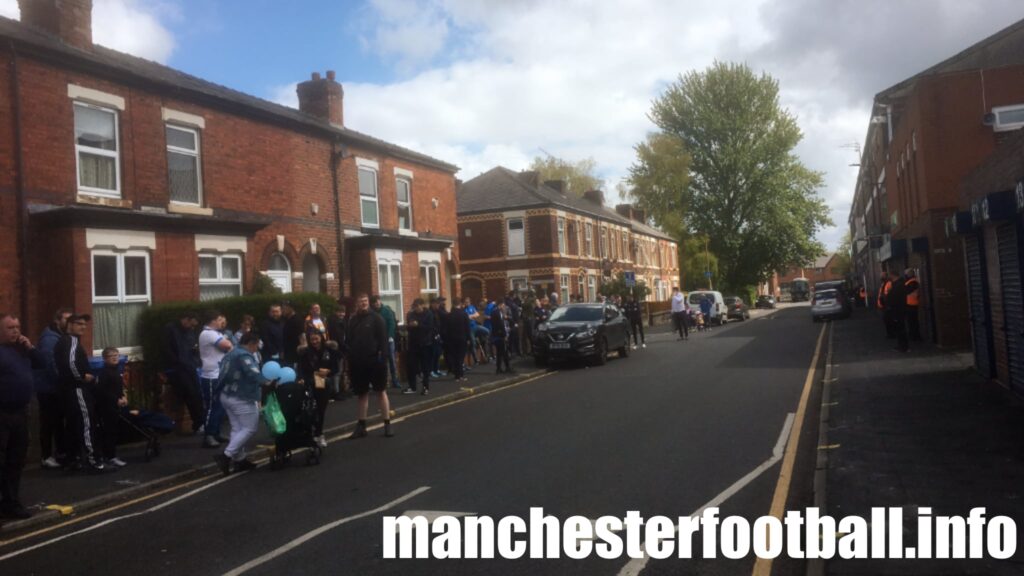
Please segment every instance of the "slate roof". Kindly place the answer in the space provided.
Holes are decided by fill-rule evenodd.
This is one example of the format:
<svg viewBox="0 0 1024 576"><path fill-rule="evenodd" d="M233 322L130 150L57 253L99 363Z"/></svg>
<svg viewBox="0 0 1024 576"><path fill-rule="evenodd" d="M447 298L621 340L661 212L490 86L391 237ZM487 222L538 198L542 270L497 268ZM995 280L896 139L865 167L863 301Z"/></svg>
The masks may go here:
<svg viewBox="0 0 1024 576"><path fill-rule="evenodd" d="M985 68L993 68L1024 64L1024 18L921 72L894 85L877 94L876 99L885 100L902 96L917 80L928 76L952 73Z"/></svg>
<svg viewBox="0 0 1024 576"><path fill-rule="evenodd" d="M268 101L185 73L155 62L120 52L95 44L87 51L66 44L56 37L12 19L0 17L0 42L13 43L19 53L49 59L58 65L84 68L95 74L115 75L119 78L155 85L181 97L232 105L242 108L248 115L286 122L303 128L339 136L345 141L386 152L400 158L428 165L452 173L459 171L457 166L426 155L347 128L334 126L328 122L295 109Z"/></svg>
<svg viewBox="0 0 1024 576"><path fill-rule="evenodd" d="M529 175L499 166L461 184L457 192L457 212L459 216L465 215L534 208L549 207L565 210L626 226L643 234L675 242L675 239L658 229L628 218L609 208L587 199L570 193L563 193L543 184L534 184Z"/></svg>

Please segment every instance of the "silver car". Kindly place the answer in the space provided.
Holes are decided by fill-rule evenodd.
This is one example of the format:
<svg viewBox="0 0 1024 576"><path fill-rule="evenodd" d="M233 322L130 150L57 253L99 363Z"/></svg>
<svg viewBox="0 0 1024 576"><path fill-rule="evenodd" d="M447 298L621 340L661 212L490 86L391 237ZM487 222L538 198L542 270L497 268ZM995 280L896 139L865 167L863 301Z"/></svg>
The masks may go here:
<svg viewBox="0 0 1024 576"><path fill-rule="evenodd" d="M813 321L817 322L823 319L838 317L847 317L847 311L840 299L838 291L833 289L829 289L815 292L811 308Z"/></svg>

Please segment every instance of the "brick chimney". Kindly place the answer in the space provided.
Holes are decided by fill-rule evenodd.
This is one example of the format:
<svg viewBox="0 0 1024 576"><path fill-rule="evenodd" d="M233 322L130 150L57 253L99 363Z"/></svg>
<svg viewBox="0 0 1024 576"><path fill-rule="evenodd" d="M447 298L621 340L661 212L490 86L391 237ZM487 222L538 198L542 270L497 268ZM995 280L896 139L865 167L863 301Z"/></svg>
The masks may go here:
<svg viewBox="0 0 1024 576"><path fill-rule="evenodd" d="M540 175L539 171L531 171L526 170L519 172L520 180L530 186L535 187L540 187Z"/></svg>
<svg viewBox="0 0 1024 576"><path fill-rule="evenodd" d="M617 213L625 217L642 223L646 223L646 213L644 210L637 208L631 204L618 204L615 208Z"/></svg>
<svg viewBox="0 0 1024 576"><path fill-rule="evenodd" d="M92 0L18 0L21 16L20 21L25 24L57 37L66 44L81 49L89 49L93 46L92 37Z"/></svg>
<svg viewBox="0 0 1024 576"><path fill-rule="evenodd" d="M567 184L565 180L549 180L544 182L545 186L553 189L561 194L565 195Z"/></svg>
<svg viewBox="0 0 1024 576"><path fill-rule="evenodd" d="M343 127L343 90L341 84L335 80L335 74L334 70L327 70L325 79L317 72L312 73L311 79L298 84L297 91L299 102L299 110L305 113L327 121L332 124L339 127Z"/></svg>
<svg viewBox="0 0 1024 576"><path fill-rule="evenodd" d="M604 195L603 191L599 190L589 190L583 193L584 198L601 206L605 205L604 204Z"/></svg>

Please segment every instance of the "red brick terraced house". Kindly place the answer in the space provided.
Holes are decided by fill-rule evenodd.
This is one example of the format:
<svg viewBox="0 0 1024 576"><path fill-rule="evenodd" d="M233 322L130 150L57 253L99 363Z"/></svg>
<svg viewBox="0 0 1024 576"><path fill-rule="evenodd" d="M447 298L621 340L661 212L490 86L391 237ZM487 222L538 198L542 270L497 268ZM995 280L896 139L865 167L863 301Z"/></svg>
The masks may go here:
<svg viewBox="0 0 1024 576"><path fill-rule="evenodd" d="M671 288L680 282L676 243L670 236L644 223L644 214L629 205L618 205L614 211L604 206L603 192L590 190L582 198L568 193L563 181L541 182L538 172L516 172L503 167L497 167L462 184L458 192L458 231L462 271L461 288L463 294L477 300L484 298L492 299L514 289L529 287L546 294L556 293L563 303L580 295L586 301L595 301L602 283L624 271L631 271L653 291L649 299L663 301L671 297Z"/></svg>
<svg viewBox="0 0 1024 576"><path fill-rule="evenodd" d="M92 333L85 339L95 349L115 345L128 354L138 350L138 313L153 303L243 294L258 275L267 275L285 291L318 291L337 296L362 291L381 294L400 312L420 293L452 294L459 253L455 244L455 166L344 127L343 90L332 71L299 84L299 111L271 103L151 62L95 45L91 39L90 0L20 0L22 22L0 18L0 192L0 225L7 233L0 247L0 309L19 312L30 334L36 335L58 305L94 315Z"/></svg>

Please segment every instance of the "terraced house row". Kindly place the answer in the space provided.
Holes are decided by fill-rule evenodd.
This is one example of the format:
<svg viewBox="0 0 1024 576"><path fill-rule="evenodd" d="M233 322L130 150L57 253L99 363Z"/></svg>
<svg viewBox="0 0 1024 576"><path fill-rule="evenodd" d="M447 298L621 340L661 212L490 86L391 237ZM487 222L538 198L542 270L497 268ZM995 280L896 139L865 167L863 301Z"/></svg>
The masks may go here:
<svg viewBox="0 0 1024 576"><path fill-rule="evenodd" d="M557 294L563 303L577 296L586 301L595 301L602 284L622 272L631 271L652 290L649 299L664 301L670 297L672 287L679 284L679 265L676 242L667 234L646 224L646 214L630 205L622 204L612 209L606 207L603 192L596 190L588 191L581 197L568 192L564 181L541 181L539 174L532 171L516 172L499 166L462 184L458 193L458 232L462 267L461 292L475 300L497 297L514 289L532 288L539 293Z"/></svg>
<svg viewBox="0 0 1024 576"><path fill-rule="evenodd" d="M316 74L298 86L299 110L274 104L148 61L95 45L91 37L91 0L20 0L21 22L0 18L0 227L7 232L0 247L0 309L20 312L33 338L58 305L94 315L93 333L85 339L96 349L113 345L130 354L140 344L135 319L149 305L163 301L205 299L244 293L260 274L268 276L285 291L318 291L338 295L364 291L381 294L398 311L422 293L448 295L457 292L458 258L456 241L455 166L345 127L342 89L333 72Z"/></svg>

